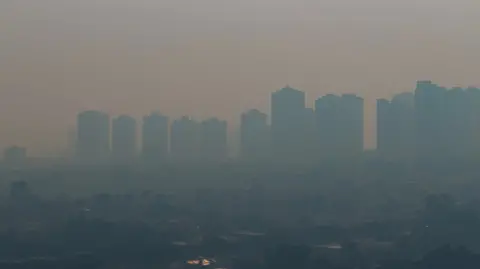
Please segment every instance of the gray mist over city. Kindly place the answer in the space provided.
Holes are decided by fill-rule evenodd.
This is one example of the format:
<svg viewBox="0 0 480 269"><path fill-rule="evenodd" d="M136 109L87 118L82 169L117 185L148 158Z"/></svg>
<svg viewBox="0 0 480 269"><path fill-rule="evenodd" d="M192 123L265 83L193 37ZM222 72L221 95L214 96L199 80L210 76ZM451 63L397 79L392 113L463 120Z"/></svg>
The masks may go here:
<svg viewBox="0 0 480 269"><path fill-rule="evenodd" d="M476 269L480 268L480 30L480 3L476 0L335 0L247 0L241 1L137 0L0 0L0 150L0 269L184 269Z"/></svg>

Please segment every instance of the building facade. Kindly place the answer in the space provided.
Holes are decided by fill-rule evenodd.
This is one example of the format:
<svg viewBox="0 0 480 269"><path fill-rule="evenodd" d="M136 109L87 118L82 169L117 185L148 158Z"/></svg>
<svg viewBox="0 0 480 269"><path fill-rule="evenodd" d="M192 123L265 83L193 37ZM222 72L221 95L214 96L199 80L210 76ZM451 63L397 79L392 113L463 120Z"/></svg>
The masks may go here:
<svg viewBox="0 0 480 269"><path fill-rule="evenodd" d="M243 160L251 161L258 160L266 160L270 155L270 130L267 120L267 114L261 112L258 110L254 109L246 112L241 115L240 138L240 155Z"/></svg>
<svg viewBox="0 0 480 269"><path fill-rule="evenodd" d="M171 144L170 146L171 156L174 161L191 161L199 159L200 143L200 124L196 121L189 117L185 116L181 118L176 120L172 123L171 130Z"/></svg>
<svg viewBox="0 0 480 269"><path fill-rule="evenodd" d="M109 117L107 114L100 111L86 111L79 114L77 118L77 131L76 156L78 161L84 163L99 163L107 161L110 155L110 122Z"/></svg>
<svg viewBox="0 0 480 269"><path fill-rule="evenodd" d="M400 93L402 94L395 95L391 101L384 99L377 100L377 152L383 157L392 159L401 159L405 160L414 156L414 95L411 93Z"/></svg>
<svg viewBox="0 0 480 269"><path fill-rule="evenodd" d="M143 118L142 135L142 148L141 153L143 161L152 162L159 162L164 161L168 158L169 148L169 122L168 117L164 116L159 113L153 113Z"/></svg>
<svg viewBox="0 0 480 269"><path fill-rule="evenodd" d="M446 121L446 105L447 89L439 86L429 81L418 81L415 91L414 103L415 133L415 143L416 155L419 160L429 160L444 156L448 150L447 144Z"/></svg>
<svg viewBox="0 0 480 269"><path fill-rule="evenodd" d="M271 134L273 158L277 160L286 161L299 161L304 159L304 154L307 146L304 140L306 127L306 120L305 93L287 86L273 93L271 97Z"/></svg>
<svg viewBox="0 0 480 269"><path fill-rule="evenodd" d="M132 117L125 115L123 115L116 118L112 121L112 158L115 163L130 163L134 161L136 157L137 153L136 143L137 141L137 131L136 120Z"/></svg>

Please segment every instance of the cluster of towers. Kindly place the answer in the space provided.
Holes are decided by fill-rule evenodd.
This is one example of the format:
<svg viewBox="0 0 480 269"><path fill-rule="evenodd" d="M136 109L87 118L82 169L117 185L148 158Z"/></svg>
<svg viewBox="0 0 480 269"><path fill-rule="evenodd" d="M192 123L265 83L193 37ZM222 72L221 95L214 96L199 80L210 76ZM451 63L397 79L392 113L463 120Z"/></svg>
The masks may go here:
<svg viewBox="0 0 480 269"><path fill-rule="evenodd" d="M363 151L364 147L364 99L352 94L346 94L339 96L331 94L323 96L315 101L314 108L308 108L305 104L305 93L287 86L273 93L271 101L271 117L270 136L271 140L270 149L273 158L293 162L297 161L320 160L328 158L342 158L359 156Z"/></svg>
<svg viewBox="0 0 480 269"><path fill-rule="evenodd" d="M186 161L191 161L202 158L204 160L224 160L227 156L227 122L214 118L198 122L186 116L176 120L170 125L168 117L158 113L153 113L143 118L141 129L141 142L140 155L138 151L137 121L132 117L123 115L113 119L110 126L110 119L108 115L99 111L86 111L79 114L77 118L77 131L76 154L77 161L85 163L100 163L111 161L118 163L131 163L140 159L146 162L154 162L165 161L170 159Z"/></svg>
<svg viewBox="0 0 480 269"><path fill-rule="evenodd" d="M271 100L271 125L267 121L267 115L256 110L252 110L242 115L241 126L241 157L245 160L267 159L280 161L297 162L312 161L332 158L353 157L358 156L363 152L364 116L363 99L355 95L347 94L339 96L330 94L317 99L313 108L306 107L305 93L287 86L273 93Z"/></svg>
<svg viewBox="0 0 480 269"><path fill-rule="evenodd" d="M285 161L292 162L317 161L327 159L343 159L361 156L364 150L364 99L353 94L336 95L330 94L321 97L316 100L313 108L306 107L306 93L287 86L271 94L271 111L270 120L268 115L255 109L246 112L241 115L239 158L245 161ZM476 88L463 89L459 88L448 89L437 85L429 81L418 81L415 92L398 94L390 100L382 99L377 100L377 153L384 159L430 159L440 157L466 158L480 155L480 89ZM140 159L153 162L164 160L185 161L222 161L228 159L227 122L214 118L199 122L185 116L170 123L168 118L156 112L143 118L141 130L141 139L137 138L137 121L129 116L119 116L110 123L109 115L98 111L86 111L78 115L76 153L77 159L92 162L111 160L119 162L130 162ZM137 153L137 143L141 140L140 154Z"/></svg>
<svg viewBox="0 0 480 269"><path fill-rule="evenodd" d="M405 93L397 95L390 101L383 99L377 100L377 150L384 157L395 159L415 158L422 160L429 160L439 158L474 158L480 154L480 89L472 87L466 89L458 88L448 89L435 84L430 81L418 81L417 86L414 93Z"/></svg>
<svg viewBox="0 0 480 269"><path fill-rule="evenodd" d="M255 109L246 112L241 115L240 137L240 158L245 161L265 161L274 160L295 162L330 157L354 156L363 153L363 99L354 95L327 95L318 99L315 104L315 108L307 108L305 93L288 86L273 93L271 97L271 120L268 119L268 115ZM185 116L170 123L168 117L156 112L143 118L140 139L137 135L137 121L129 116L119 116L111 121L108 115L99 111L86 111L79 114L77 120L76 157L78 161L94 163L109 161L124 163L140 160L150 162L166 160L181 161L220 161L228 159L227 122L214 118L199 122ZM139 140L141 145L139 153L137 147Z"/></svg>

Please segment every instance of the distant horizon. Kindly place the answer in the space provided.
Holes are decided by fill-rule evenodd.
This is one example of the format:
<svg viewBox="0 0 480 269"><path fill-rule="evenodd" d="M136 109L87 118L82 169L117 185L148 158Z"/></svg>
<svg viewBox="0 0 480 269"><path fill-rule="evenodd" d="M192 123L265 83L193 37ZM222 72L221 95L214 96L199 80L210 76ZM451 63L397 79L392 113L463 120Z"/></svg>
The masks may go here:
<svg viewBox="0 0 480 269"><path fill-rule="evenodd" d="M395 94L413 90L416 79L427 79L448 86L480 84L478 76L480 39L478 35L480 2L469 0L450 1L440 0L368 0L274 1L270 0L230 2L215 0L196 1L148 0L129 1L125 0L79 1L47 0L41 1L26 0L0 2L0 120L0 149L13 144L25 145L33 155L51 155L64 149L67 144L67 136L77 112L90 109L101 109L112 115L128 114L138 118L156 109L174 118L187 114L201 119L216 115L236 126L240 112L253 108L268 112L270 92L289 84L306 92L308 106L313 105L313 98L329 93L357 93L365 99L365 140L368 148L375 147L375 112L372 108L377 98L389 98Z"/></svg>
<svg viewBox="0 0 480 269"><path fill-rule="evenodd" d="M231 157L237 156L239 152L240 135L239 137L240 127L239 120L242 114L254 110L267 114L267 122L270 123L271 117L271 108L269 107L265 110L253 107L239 113L234 121L230 121L220 116L213 115L201 118L186 114L182 114L179 116L173 117L165 113L158 109L153 109L149 112L139 116L124 113L114 114L113 115L104 110L98 109L90 109L79 111L75 114L75 117L84 112L92 111L105 113L109 118L111 126L113 120L125 116L133 118L137 123L137 136L140 137L140 132L142 120L145 116L156 114L164 116L168 118L170 129L173 122L184 117L188 117L193 120L199 122L211 119L217 119L227 122L228 130L228 155ZM376 104L373 105L373 108L366 105L370 103L361 96L355 93L348 92L344 93L329 93L313 98L314 100L330 94L341 96L345 94L352 94L364 99L364 121L367 122L364 126L364 133L367 134L372 130L366 130L368 126L366 111L374 111L376 120ZM3 149L11 147L26 147L29 153L29 157L38 158L44 157L49 158L64 157L66 152L73 149L66 147L61 151L56 152L52 154L33 154L32 156L29 148L20 144L8 144L3 147ZM475 88L479 89L479 87L473 86L469 86L463 87L456 85L449 87L437 84L435 81L422 79L424 80L417 80L416 82L426 81L447 89L461 88L464 89ZM369 143L370 136L364 139L364 151L377 150L377 140L373 141L373 145ZM393 97L407 93L415 94L415 87L410 91L405 91L393 94L391 97L381 98L376 98L375 101L383 99L386 100L391 101ZM69 126L75 126L68 130L66 139L70 139L72 134L73 133L77 132L74 120ZM285 88L292 88L307 93L304 91L289 84L285 84L285 86L271 92L271 94L277 90ZM305 107L315 109L315 105L309 107L307 102ZM374 123L375 133L377 128L376 123ZM140 150L139 143L137 150Z"/></svg>

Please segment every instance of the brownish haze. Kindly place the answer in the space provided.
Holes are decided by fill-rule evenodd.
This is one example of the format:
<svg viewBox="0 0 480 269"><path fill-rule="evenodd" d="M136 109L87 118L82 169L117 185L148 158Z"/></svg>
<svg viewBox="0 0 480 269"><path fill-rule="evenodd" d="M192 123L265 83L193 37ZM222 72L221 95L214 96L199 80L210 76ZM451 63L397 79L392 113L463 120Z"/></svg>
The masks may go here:
<svg viewBox="0 0 480 269"><path fill-rule="evenodd" d="M68 131L74 124L76 112L86 109L102 109L113 115L128 113L137 117L157 109L173 117L189 113L199 118L216 115L235 123L242 110L257 107L268 112L270 92L288 84L307 92L310 106L315 98L326 93L354 92L366 97L367 147L374 146L375 97L389 97L395 93L413 89L416 79L431 79L441 84L466 86L480 82L480 2L476 0L299 0L250 0L236 1L214 0L82 0L1 0L0 5L0 146L18 144L27 146L32 154L53 154L65 149Z"/></svg>

